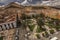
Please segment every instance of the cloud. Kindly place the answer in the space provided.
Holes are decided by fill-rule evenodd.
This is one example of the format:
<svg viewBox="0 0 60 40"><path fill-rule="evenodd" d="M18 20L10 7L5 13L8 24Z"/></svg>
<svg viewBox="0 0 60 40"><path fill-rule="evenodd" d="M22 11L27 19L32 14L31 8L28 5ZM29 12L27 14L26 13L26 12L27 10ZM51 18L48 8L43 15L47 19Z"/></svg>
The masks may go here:
<svg viewBox="0 0 60 40"><path fill-rule="evenodd" d="M6 3L6 5L10 3L11 2L15 2L17 0L0 0L0 5L3 4L5 5Z"/></svg>
<svg viewBox="0 0 60 40"><path fill-rule="evenodd" d="M1 3L4 2L8 1L6 0L0 0Z"/></svg>
<svg viewBox="0 0 60 40"><path fill-rule="evenodd" d="M16 2L16 1L21 3L25 0L0 0L0 3L9 4L11 2ZM29 0L27 1L31 4L37 4L35 3L42 1L40 0Z"/></svg>

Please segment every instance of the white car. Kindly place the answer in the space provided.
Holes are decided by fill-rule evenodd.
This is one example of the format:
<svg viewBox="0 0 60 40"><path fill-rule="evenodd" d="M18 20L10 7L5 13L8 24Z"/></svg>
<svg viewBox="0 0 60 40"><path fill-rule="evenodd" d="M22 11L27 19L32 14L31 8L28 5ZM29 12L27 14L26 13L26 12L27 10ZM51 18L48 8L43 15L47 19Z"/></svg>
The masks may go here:
<svg viewBox="0 0 60 40"><path fill-rule="evenodd" d="M58 40L58 38L56 37L54 37L49 40Z"/></svg>

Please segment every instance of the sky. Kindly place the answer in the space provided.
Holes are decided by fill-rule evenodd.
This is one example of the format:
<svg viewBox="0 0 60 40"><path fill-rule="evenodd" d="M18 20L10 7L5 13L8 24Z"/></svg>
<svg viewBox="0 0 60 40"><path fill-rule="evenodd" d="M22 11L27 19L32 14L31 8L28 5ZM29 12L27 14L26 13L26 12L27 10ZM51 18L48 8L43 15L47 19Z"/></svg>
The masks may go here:
<svg viewBox="0 0 60 40"><path fill-rule="evenodd" d="M22 2L25 0L0 0L0 5L7 4L9 4L11 2L16 2L16 1L21 3ZM32 3L34 4L41 1L39 0L33 0L29 3Z"/></svg>

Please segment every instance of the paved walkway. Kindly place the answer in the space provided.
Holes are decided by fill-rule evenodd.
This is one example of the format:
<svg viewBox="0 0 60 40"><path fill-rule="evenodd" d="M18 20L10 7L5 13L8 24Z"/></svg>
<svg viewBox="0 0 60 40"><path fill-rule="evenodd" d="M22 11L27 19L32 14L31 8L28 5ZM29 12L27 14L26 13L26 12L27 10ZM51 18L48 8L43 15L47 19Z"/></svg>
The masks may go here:
<svg viewBox="0 0 60 40"><path fill-rule="evenodd" d="M33 33L36 33L37 25L36 25L33 31Z"/></svg>

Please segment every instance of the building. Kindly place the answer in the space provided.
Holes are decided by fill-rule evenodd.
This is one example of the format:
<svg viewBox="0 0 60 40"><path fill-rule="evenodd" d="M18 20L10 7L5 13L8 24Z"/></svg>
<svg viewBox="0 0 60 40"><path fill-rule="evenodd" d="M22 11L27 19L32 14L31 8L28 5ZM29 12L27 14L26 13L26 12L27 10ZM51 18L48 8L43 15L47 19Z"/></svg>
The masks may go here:
<svg viewBox="0 0 60 40"><path fill-rule="evenodd" d="M58 12L58 9L55 8L52 8L52 7L41 7L41 6L23 6L16 3L10 3L9 5L5 6L3 8L0 7L0 37L3 37L3 40L14 40L15 32L16 32L16 29L18 26L17 26L17 14L18 14L18 19L21 21L21 17L22 15L20 14L25 13L26 15L29 15L29 13L36 13L37 14L43 13L44 15L46 15L46 16L50 16L51 18L52 14L54 14ZM25 29L24 29L23 28L21 29L21 27L19 26L20 27L20 30L19 33L20 33L20 38L19 38L20 40L22 39L22 40L24 40L24 36L21 35L22 34L24 35L26 31L25 31ZM51 13L52 12L52 14ZM54 16L54 17L56 17ZM21 30L23 30L21 31ZM22 31L24 31L22 32ZM31 14L32 15L32 14ZM59 17L60 18L60 17ZM20 24L21 25L21 24ZM22 37L21 37L22 36ZM22 38L23 38L23 39Z"/></svg>

